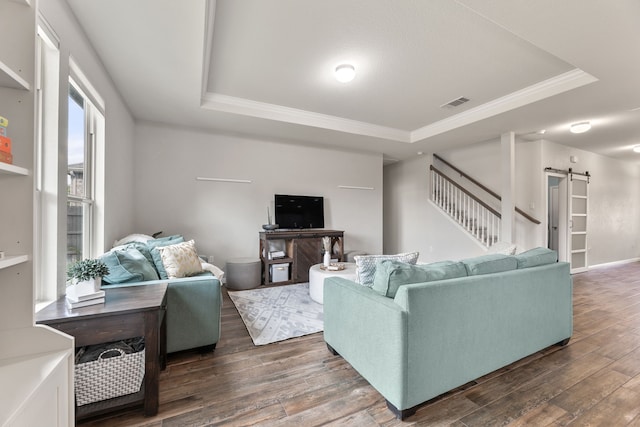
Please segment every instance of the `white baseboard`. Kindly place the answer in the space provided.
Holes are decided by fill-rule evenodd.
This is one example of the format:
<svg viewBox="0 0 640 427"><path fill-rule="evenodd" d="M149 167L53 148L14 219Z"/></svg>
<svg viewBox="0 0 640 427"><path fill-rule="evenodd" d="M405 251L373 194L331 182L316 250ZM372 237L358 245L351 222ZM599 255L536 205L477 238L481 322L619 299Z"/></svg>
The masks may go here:
<svg viewBox="0 0 640 427"><path fill-rule="evenodd" d="M589 269L593 269L609 267L626 264L640 261L640 258L633 258L631 259L621 260L589 266Z"/></svg>

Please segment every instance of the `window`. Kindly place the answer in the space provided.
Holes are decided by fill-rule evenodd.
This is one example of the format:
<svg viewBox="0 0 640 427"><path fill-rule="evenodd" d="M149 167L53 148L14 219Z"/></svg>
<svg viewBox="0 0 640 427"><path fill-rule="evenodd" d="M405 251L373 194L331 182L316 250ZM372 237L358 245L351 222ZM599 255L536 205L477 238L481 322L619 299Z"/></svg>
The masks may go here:
<svg viewBox="0 0 640 427"><path fill-rule="evenodd" d="M86 258L93 258L97 229L95 221L96 202L95 198L96 190L95 180L96 164L96 153L98 134L102 132L103 116L91 100L83 91L72 77L69 82L68 105L67 175L67 264Z"/></svg>
<svg viewBox="0 0 640 427"><path fill-rule="evenodd" d="M38 17L36 68L36 159L34 171L35 192L34 249L34 276L36 296L36 311L65 293L66 281L66 263L77 259L97 256L104 243L103 229L104 217L104 167L105 133L104 102L87 78L80 70L73 58L69 57L69 77L62 74L59 38L43 17ZM65 113L59 109L68 100L68 127L64 123ZM68 93L60 92L60 81L69 80Z"/></svg>
<svg viewBox="0 0 640 427"><path fill-rule="evenodd" d="M66 281L66 264L77 259L94 257L100 252L104 242L103 230L104 216L104 167L105 133L104 102L72 57L69 57L69 77L62 74L59 38L43 17L38 17L36 68L36 162L34 170L35 194L34 251L34 276L36 295L36 311L65 293ZM59 91L60 82L69 79L68 94ZM65 113L60 108L66 99L68 103L67 127L64 123Z"/></svg>
<svg viewBox="0 0 640 427"><path fill-rule="evenodd" d="M40 16L37 35L36 98L36 161L34 178L35 184L34 259L34 277L36 293L35 297L39 308L56 299L58 294L58 278L61 274L57 257L59 240L58 233L58 187L59 106L60 58L59 43L55 34L44 19Z"/></svg>

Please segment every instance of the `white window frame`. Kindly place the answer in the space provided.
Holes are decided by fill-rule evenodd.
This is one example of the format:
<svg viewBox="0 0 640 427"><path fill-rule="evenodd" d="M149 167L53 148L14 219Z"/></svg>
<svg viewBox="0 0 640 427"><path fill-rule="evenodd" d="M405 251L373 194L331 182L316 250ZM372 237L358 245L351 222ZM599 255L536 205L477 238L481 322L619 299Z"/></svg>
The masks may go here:
<svg viewBox="0 0 640 427"><path fill-rule="evenodd" d="M105 101L78 65L72 55L69 59L69 79L75 83L75 87L90 105L87 109L86 126L85 126L92 149L91 153L85 157L91 162L90 179L91 196L90 217L90 222L85 225L91 234L85 242L84 249L86 258L95 257L102 253L104 248L104 210L105 176L105 131L106 126Z"/></svg>
<svg viewBox="0 0 640 427"><path fill-rule="evenodd" d="M37 33L36 78L36 130L36 140L34 172L34 185L35 189L34 200L34 274L36 311L47 305L58 297L58 278L61 274L58 268L59 231L58 210L58 179L59 161L58 157L59 135L59 108L60 58L59 39L43 17L39 15Z"/></svg>
<svg viewBox="0 0 640 427"><path fill-rule="evenodd" d="M96 206L99 204L96 197L98 183L104 180L97 179L99 159L104 157L99 154L99 147L98 140L104 140L104 116L95 101L100 98L87 92L87 85L78 82L85 79L72 65L69 80L69 87L78 92L83 99L85 116L84 121L85 132L83 184L84 190L84 196L78 196L67 194L67 202L74 202L81 203L83 207L83 242L82 259L96 257L100 251L100 244L103 240L101 231L103 227L97 225L103 222L96 219Z"/></svg>

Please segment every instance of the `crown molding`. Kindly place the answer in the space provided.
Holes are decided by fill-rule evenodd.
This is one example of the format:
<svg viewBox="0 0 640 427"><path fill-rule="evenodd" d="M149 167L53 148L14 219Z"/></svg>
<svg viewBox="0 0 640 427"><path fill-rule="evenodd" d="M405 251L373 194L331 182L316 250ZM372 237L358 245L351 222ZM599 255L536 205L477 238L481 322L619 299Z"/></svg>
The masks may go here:
<svg viewBox="0 0 640 427"><path fill-rule="evenodd" d="M540 82L455 115L412 131L410 140L412 143L494 116L541 100L594 82L599 79L577 68Z"/></svg>
<svg viewBox="0 0 640 427"><path fill-rule="evenodd" d="M460 113L417 129L410 131L298 109L210 92L203 93L201 107L206 109L326 129L406 143L414 143L425 139L532 103L597 81L595 77L577 68L568 72L553 77Z"/></svg>
<svg viewBox="0 0 640 427"><path fill-rule="evenodd" d="M361 135L408 143L410 142L410 132L408 131L324 114L241 98L214 93L208 93L203 96L201 105L203 108L237 114L303 125Z"/></svg>

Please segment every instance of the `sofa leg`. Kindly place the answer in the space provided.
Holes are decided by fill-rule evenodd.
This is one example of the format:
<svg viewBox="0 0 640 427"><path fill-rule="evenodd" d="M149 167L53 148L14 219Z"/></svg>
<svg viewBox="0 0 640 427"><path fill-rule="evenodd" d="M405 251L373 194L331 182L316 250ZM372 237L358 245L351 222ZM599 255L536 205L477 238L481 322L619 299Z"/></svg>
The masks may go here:
<svg viewBox="0 0 640 427"><path fill-rule="evenodd" d="M569 343L570 339L570 338L571 337L567 338L557 343L557 345L561 346L565 346Z"/></svg>
<svg viewBox="0 0 640 427"><path fill-rule="evenodd" d="M402 421L411 416L415 414L417 410L417 407L408 408L408 409L401 410L397 408L387 400L386 401L386 402L388 409L392 411L396 417L398 419Z"/></svg>
<svg viewBox="0 0 640 427"><path fill-rule="evenodd" d="M339 356L339 353L332 347L327 343L327 347L330 353L335 356Z"/></svg>
<svg viewBox="0 0 640 427"><path fill-rule="evenodd" d="M198 350L200 354L206 354L214 351L216 346L216 343L213 343L215 344L199 347Z"/></svg>

